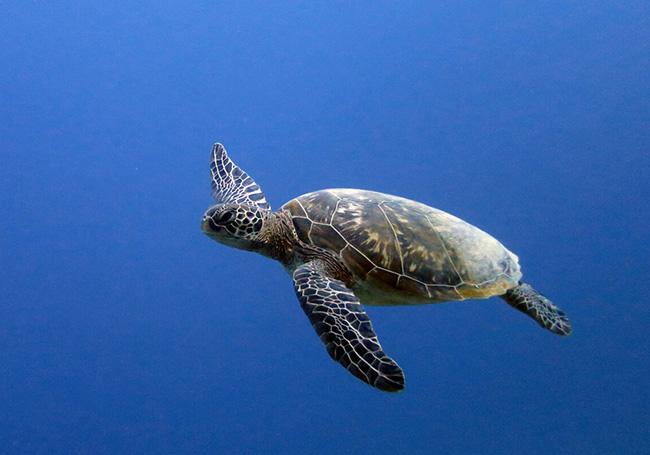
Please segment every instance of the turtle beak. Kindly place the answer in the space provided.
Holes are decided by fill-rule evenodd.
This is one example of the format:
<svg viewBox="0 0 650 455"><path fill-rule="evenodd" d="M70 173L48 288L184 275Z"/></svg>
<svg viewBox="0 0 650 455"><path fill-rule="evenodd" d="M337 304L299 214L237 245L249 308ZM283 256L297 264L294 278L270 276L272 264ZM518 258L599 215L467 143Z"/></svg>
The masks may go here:
<svg viewBox="0 0 650 455"><path fill-rule="evenodd" d="M208 209L203 216L201 224L201 228L203 233L206 234L213 232L213 230L210 226L210 221L211 217L217 209L213 206Z"/></svg>
<svg viewBox="0 0 650 455"><path fill-rule="evenodd" d="M207 234L209 231L209 222L208 217L204 215L201 223L201 227L202 233Z"/></svg>

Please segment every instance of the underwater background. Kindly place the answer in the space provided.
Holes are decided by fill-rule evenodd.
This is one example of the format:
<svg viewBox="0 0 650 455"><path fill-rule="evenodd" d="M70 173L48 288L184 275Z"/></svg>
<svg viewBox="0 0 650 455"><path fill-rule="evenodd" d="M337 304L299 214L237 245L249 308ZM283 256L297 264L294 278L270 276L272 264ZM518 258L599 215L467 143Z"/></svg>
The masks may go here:
<svg viewBox="0 0 650 455"><path fill-rule="evenodd" d="M650 4L646 1L439 1L350 1L56 2L2 1L0 65L0 454L552 454L650 454L650 249L648 245L650 182ZM305 192L334 187L364 188L408 197L449 212L489 232L520 257L525 279L567 312L575 330L567 340L553 335L497 298L423 306L366 308L385 350L406 372L406 390L399 394L381 393L357 380L330 359L299 306L290 279L276 262L217 244L200 232L201 215L210 204L208 154L216 141L223 142L232 159L257 181L274 209Z"/></svg>

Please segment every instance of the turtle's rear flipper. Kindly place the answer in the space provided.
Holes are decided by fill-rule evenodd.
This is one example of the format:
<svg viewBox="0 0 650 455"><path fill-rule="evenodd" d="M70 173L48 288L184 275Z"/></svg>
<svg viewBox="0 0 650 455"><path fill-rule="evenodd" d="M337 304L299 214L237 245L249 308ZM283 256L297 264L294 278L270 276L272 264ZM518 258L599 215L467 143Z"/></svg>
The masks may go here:
<svg viewBox="0 0 650 455"><path fill-rule="evenodd" d="M297 268L293 274L295 291L302 307L331 357L358 378L372 386L386 392L400 392L404 387L404 376L400 367L383 352L369 319L355 294L342 282L331 278L325 274L323 265L318 261L313 261Z"/></svg>
<svg viewBox="0 0 650 455"><path fill-rule="evenodd" d="M569 336L572 332L572 328L570 323L566 314L545 297L529 285L520 281L518 286L508 291L500 297L517 310L521 311L531 317L542 327L560 336Z"/></svg>

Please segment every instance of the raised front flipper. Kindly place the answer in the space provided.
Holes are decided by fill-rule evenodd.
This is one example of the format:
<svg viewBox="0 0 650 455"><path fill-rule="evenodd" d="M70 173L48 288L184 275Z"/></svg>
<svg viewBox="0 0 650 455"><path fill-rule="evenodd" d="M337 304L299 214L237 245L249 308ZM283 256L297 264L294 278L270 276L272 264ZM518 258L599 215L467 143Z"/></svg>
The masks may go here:
<svg viewBox="0 0 650 455"><path fill-rule="evenodd" d="M245 172L233 163L227 155L224 147L220 143L216 143L212 149L210 162L212 195L218 204L226 203L247 205L259 208L262 211L270 212L270 206L267 202L263 193L260 188L250 176Z"/></svg>
<svg viewBox="0 0 650 455"><path fill-rule="evenodd" d="M315 261L300 266L293 274L295 291L302 307L333 360L337 361L356 377L374 387L386 392L398 392L404 389L404 376L400 367L383 352L370 321L358 299L343 282L329 278L323 272L321 262Z"/></svg>
<svg viewBox="0 0 650 455"><path fill-rule="evenodd" d="M548 299L526 283L520 282L518 286L511 289L501 296L507 303L531 317L542 327L560 336L569 336L572 332L572 328L570 323L566 314L562 311Z"/></svg>

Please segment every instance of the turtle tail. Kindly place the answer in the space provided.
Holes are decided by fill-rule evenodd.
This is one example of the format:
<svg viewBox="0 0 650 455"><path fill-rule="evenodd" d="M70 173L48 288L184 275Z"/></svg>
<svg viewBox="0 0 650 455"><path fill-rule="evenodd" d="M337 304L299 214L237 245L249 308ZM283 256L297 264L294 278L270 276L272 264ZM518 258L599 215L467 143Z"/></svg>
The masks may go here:
<svg viewBox="0 0 650 455"><path fill-rule="evenodd" d="M558 335L566 337L572 333L572 328L567 315L549 300L529 285L520 281L519 285L507 291L501 298L514 308L524 313L535 320L542 327Z"/></svg>

